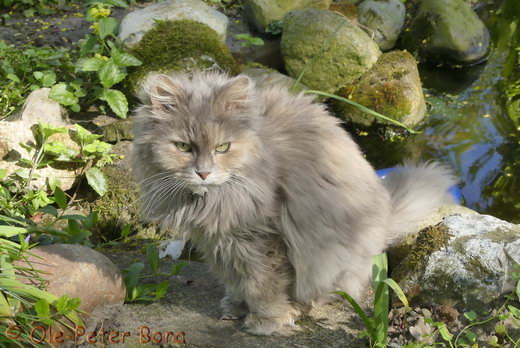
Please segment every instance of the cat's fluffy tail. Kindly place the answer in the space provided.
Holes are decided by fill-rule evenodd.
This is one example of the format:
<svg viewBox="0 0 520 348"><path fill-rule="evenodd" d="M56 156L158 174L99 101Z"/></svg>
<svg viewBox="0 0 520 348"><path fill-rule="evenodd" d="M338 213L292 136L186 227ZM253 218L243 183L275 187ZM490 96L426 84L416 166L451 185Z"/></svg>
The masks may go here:
<svg viewBox="0 0 520 348"><path fill-rule="evenodd" d="M439 207L445 204L454 204L454 199L448 191L450 187L456 183L455 178L447 168L437 163L432 163L414 164L406 163L387 175L383 181L391 196L392 207L391 208L391 224L388 238L388 242L391 243L403 236L416 230L420 222Z"/></svg>

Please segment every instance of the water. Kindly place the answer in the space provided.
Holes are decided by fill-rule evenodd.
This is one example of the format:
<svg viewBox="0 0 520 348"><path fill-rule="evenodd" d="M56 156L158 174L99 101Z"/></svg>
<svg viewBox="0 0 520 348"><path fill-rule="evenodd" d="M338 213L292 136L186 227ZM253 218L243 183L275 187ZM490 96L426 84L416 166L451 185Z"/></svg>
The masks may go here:
<svg viewBox="0 0 520 348"><path fill-rule="evenodd" d="M383 149L380 141L374 142L373 138L364 139L357 137L367 154L368 159L379 168L393 166L404 159L425 160L435 159L452 167L460 180L460 185L465 205L481 213L491 214L509 221L520 223L520 152L519 137L520 133L508 114L502 85L504 81L503 75L510 50L503 28L510 28L511 13L497 13L485 8L481 14L490 30L493 41L493 48L486 64L466 69L444 70L436 68L420 67L420 72L429 109L427 120L421 128L423 133L407 137L404 141L395 143L386 143ZM512 2L517 0L505 0L503 4Z"/></svg>

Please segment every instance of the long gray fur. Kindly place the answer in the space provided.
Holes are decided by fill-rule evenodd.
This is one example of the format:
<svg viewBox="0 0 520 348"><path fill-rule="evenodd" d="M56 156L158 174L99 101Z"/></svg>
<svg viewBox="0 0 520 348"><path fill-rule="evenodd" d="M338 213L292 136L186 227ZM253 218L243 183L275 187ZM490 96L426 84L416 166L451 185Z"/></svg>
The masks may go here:
<svg viewBox="0 0 520 348"><path fill-rule="evenodd" d="M258 334L289 334L296 319L311 306L329 301L331 291L342 290L356 297L368 281L371 271L371 256L382 252L389 243L403 235L414 231L419 221L440 205L451 202L447 189L455 182L448 170L437 164L406 164L383 180L378 177L350 136L338 125L339 121L328 113L325 106L302 94L292 95L283 87L256 88L247 76L230 77L216 72L196 72L190 76L183 74L155 75L148 78L140 94L143 104L136 112L135 138L132 162L134 175L140 184L144 214L150 221L156 221L179 237L192 240L227 289L221 304L224 319L237 319L247 315L245 323L249 331ZM188 153L180 153L173 142L191 143L193 150ZM225 142L232 143L227 153L215 153L214 148ZM203 181L194 170L210 171L208 178Z"/></svg>

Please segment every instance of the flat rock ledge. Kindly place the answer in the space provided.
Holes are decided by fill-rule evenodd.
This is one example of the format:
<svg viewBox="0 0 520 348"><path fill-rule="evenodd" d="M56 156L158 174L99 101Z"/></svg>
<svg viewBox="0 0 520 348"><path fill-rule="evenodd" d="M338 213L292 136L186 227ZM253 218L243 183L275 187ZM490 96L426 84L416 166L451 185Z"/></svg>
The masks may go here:
<svg viewBox="0 0 520 348"><path fill-rule="evenodd" d="M131 303L113 309L107 308L96 313L94 323L86 332L104 327L106 331L131 332L125 339L124 347L140 347L146 340L146 335L142 335L144 341L139 341L139 327L146 327L141 330L145 333L149 327L151 337L155 331L163 333L170 331L174 333L185 332L185 347L224 347L228 348L257 347L362 347L365 343L357 337L363 326L361 321L346 302L338 302L313 309L309 316L297 322L299 329L290 336L255 336L244 331L243 321L220 321L219 301L224 294L224 289L210 272L205 264L189 261L177 276L168 278L170 284L167 296L158 302L150 303ZM130 263L143 260L141 255L125 252L109 253L104 254L122 269L126 268ZM174 262L167 259L161 259L161 270L168 273ZM371 303L372 293L368 288L363 299L364 308ZM170 346L173 335L168 342L154 343ZM123 347L122 343L110 347ZM90 346L84 343L84 347Z"/></svg>

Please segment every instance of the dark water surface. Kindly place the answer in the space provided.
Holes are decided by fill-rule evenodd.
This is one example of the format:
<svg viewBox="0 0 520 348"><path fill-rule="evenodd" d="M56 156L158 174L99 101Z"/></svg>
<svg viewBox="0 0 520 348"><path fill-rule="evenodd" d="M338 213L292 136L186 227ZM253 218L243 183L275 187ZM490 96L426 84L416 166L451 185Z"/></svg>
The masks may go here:
<svg viewBox="0 0 520 348"><path fill-rule="evenodd" d="M421 66L420 71L428 107L428 118L421 128L422 134L412 135L399 144L387 144L385 149L371 141L360 141L370 161L379 168L392 166L404 159L425 160L433 159L451 166L460 180L460 185L465 205L479 212L491 214L512 222L520 223L520 152L519 139L520 129L514 124L507 111L503 89L505 68L511 49L511 43L504 42L505 35L504 28L510 29L512 15L494 9L482 9L480 15L488 25L493 41L493 47L487 62L478 66L464 69L444 69ZM502 4L509 2L520 0L505 0Z"/></svg>

